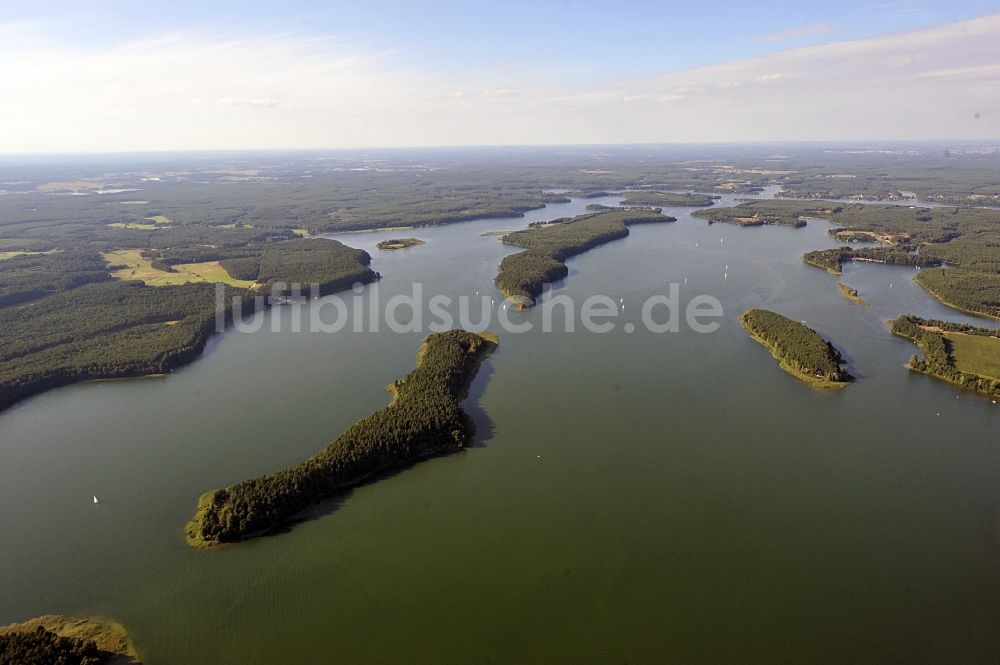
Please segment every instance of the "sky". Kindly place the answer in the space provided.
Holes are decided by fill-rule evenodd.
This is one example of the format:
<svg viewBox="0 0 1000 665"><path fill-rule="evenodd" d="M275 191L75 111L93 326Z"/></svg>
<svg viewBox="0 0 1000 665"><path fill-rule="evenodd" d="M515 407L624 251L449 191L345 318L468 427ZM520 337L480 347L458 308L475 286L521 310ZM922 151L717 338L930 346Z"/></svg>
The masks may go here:
<svg viewBox="0 0 1000 665"><path fill-rule="evenodd" d="M1000 140L1000 4L970 0L846 0L835 2L636 2L624 1L391 2L380 0L324 2L167 2L155 1L0 2L0 153L229 149L342 148L389 146L836 140Z"/></svg>

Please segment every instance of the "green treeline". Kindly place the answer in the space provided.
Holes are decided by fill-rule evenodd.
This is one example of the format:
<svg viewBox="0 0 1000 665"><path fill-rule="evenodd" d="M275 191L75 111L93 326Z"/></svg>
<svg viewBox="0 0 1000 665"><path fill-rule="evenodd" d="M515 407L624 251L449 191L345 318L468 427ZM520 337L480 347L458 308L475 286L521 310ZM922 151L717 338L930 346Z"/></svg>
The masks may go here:
<svg viewBox="0 0 1000 665"><path fill-rule="evenodd" d="M692 207L705 207L713 205L715 197L703 194L683 193L673 193L644 190L630 190L623 192L623 198L620 203L625 206L635 205L633 206Z"/></svg>
<svg viewBox="0 0 1000 665"><path fill-rule="evenodd" d="M842 387L854 378L842 367L843 361L840 352L811 328L771 311L760 309L751 309L740 316L740 323L754 338L768 348L784 369L810 383L823 387Z"/></svg>
<svg viewBox="0 0 1000 665"><path fill-rule="evenodd" d="M719 222L735 224L743 226L781 225L797 228L805 227L806 223L805 218L827 216L840 207L826 202L804 204L797 202L767 200L746 202L733 207L705 209L696 211L692 215L706 219L711 223Z"/></svg>
<svg viewBox="0 0 1000 665"><path fill-rule="evenodd" d="M0 327L0 410L31 395L53 388L85 380L131 377L165 373L197 358L215 329L215 285L195 283L161 287L148 287L139 282L121 282L117 280L87 285L43 298L22 306L3 309L4 326ZM226 287L227 301L243 290ZM242 302L246 311L254 305L254 298L246 297Z"/></svg>
<svg viewBox="0 0 1000 665"><path fill-rule="evenodd" d="M890 247L870 247L856 248L845 246L838 248L812 251L802 256L805 262L837 274L842 273L842 264L847 261L866 261L887 264L927 267L940 265L940 261L936 259Z"/></svg>
<svg viewBox="0 0 1000 665"><path fill-rule="evenodd" d="M94 641L59 636L38 625L34 630L13 632L0 634L0 665L100 665L104 660Z"/></svg>
<svg viewBox="0 0 1000 665"><path fill-rule="evenodd" d="M628 225L639 223L672 222L675 218L661 214L659 210L631 209L616 209L611 211L593 212L544 224L534 225L528 229L514 232L501 237L504 243L526 248L524 252L507 256L501 262L495 282L506 297L516 300L523 307L530 307L541 293L544 285L565 277L569 272L564 262L567 258L629 234Z"/></svg>
<svg viewBox="0 0 1000 665"><path fill-rule="evenodd" d="M90 250L75 250L49 254L16 256L0 262L0 307L10 306L43 297L48 294L65 291L89 283L110 280L105 261L99 252Z"/></svg>
<svg viewBox="0 0 1000 665"><path fill-rule="evenodd" d="M968 389L990 395L1000 395L1000 380L959 370L952 349L953 342L946 337L947 332L996 338L996 332L973 326L935 320L925 320L912 315L902 315L892 322L892 333L913 341L923 353L923 357L912 356L908 365L909 369L936 377Z"/></svg>
<svg viewBox="0 0 1000 665"><path fill-rule="evenodd" d="M258 249L260 255L256 256L221 260L220 264L233 278L257 281L261 286L260 290L265 293L271 293L276 283L299 284L304 288L311 284L319 284L320 296L347 288L357 282L368 283L377 278L378 274L368 268L371 259L367 252L347 246L335 240L319 238L315 239L300 239L268 244Z"/></svg>
<svg viewBox="0 0 1000 665"><path fill-rule="evenodd" d="M0 311L4 324L0 329L0 410L45 390L85 380L132 377L165 373L197 358L216 329L215 284L198 283L153 287L140 282L113 280L101 255L87 250L69 250L48 255L20 256L0 262ZM261 281L268 295L277 282L319 284L323 294L375 279L379 276L368 267L370 255L334 240L316 239L290 241L238 249L256 252L255 256L225 260L225 266L234 276ZM232 297L240 295L244 314L256 307L254 292L225 287L227 324L230 318Z"/></svg>
<svg viewBox="0 0 1000 665"><path fill-rule="evenodd" d="M391 404L354 424L318 454L297 466L205 494L200 501L197 513L187 527L188 543L197 546L238 541L267 531L289 520L319 500L362 482L374 474L432 455L459 450L473 443L475 425L460 404L481 362L496 347L497 341L494 335L452 330L427 336L418 352L416 368L388 388L395 395Z"/></svg>
<svg viewBox="0 0 1000 665"><path fill-rule="evenodd" d="M1000 318L1000 273L982 273L956 268L946 269L923 270L913 279L947 305L967 312Z"/></svg>

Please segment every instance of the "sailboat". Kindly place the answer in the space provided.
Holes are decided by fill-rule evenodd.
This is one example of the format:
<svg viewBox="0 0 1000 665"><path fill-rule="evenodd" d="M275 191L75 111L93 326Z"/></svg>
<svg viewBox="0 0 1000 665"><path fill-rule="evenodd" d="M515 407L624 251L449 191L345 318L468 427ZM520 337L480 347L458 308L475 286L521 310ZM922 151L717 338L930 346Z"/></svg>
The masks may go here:
<svg viewBox="0 0 1000 665"><path fill-rule="evenodd" d="M99 499L95 496L93 496L93 503L96 504L100 503Z"/></svg>

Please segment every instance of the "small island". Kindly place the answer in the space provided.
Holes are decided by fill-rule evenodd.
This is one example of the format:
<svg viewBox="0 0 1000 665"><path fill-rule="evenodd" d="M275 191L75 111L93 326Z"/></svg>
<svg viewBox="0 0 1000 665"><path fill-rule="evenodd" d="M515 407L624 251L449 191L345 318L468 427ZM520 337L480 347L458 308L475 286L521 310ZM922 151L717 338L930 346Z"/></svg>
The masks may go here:
<svg viewBox="0 0 1000 665"><path fill-rule="evenodd" d="M753 338L768 349L784 370L813 387L825 389L837 389L845 387L853 378L842 366L844 362L839 351L811 328L769 310L751 309L740 316L740 323Z"/></svg>
<svg viewBox="0 0 1000 665"><path fill-rule="evenodd" d="M380 249L385 250L399 250L425 244L425 241L415 238L395 238L391 239L388 239L378 242L376 246Z"/></svg>
<svg viewBox="0 0 1000 665"><path fill-rule="evenodd" d="M354 424L322 451L299 465L204 494L199 501L196 514L186 527L186 538L189 545L200 548L235 542L270 533L289 522L320 500L370 480L379 473L432 456L458 451L474 443L475 424L460 405L481 363L499 344L493 333L473 333L458 329L431 335L424 340L417 354L416 369L386 388L394 396L391 404Z"/></svg>
<svg viewBox="0 0 1000 665"><path fill-rule="evenodd" d="M907 366L912 371L923 373L973 391L992 396L1000 396L1000 338L995 331L970 325L934 320L925 320L912 315L902 315L891 323L892 334L911 340L923 353L923 357L912 356Z"/></svg>
<svg viewBox="0 0 1000 665"><path fill-rule="evenodd" d="M844 298L853 303L864 306L868 306L869 304L865 299L860 296L858 291L839 281L837 285L839 291Z"/></svg>
<svg viewBox="0 0 1000 665"><path fill-rule="evenodd" d="M81 619L52 615L47 615L16 624L0 627L0 663L25 665L57 663L68 665L140 665L137 652L123 626L111 621L93 618Z"/></svg>
<svg viewBox="0 0 1000 665"><path fill-rule="evenodd" d="M564 278L568 273L565 259L602 244L627 236L629 225L642 223L673 222L676 218L664 215L658 210L620 208L612 210L593 212L566 219L560 219L506 235L501 239L504 243L526 248L523 252L505 257L501 262L495 282L506 298L522 309L532 307L546 284Z"/></svg>
<svg viewBox="0 0 1000 665"><path fill-rule="evenodd" d="M624 206L650 206L673 207L707 207L713 205L718 196L690 193L677 193L643 190L631 190L623 192L623 198L620 203Z"/></svg>

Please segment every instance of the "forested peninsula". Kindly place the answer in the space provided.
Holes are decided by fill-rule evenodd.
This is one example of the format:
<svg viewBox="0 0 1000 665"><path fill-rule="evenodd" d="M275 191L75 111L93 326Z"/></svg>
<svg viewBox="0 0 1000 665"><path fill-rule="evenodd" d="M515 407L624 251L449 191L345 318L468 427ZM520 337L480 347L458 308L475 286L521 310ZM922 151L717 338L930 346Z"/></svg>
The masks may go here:
<svg viewBox="0 0 1000 665"><path fill-rule="evenodd" d="M113 266L95 250L71 250L45 255L23 255L0 261L0 312L5 323L0 329L0 410L41 391L81 381L163 374L197 358L216 329L216 295L213 283L189 281L190 274L181 272L189 263L178 262L180 256L199 259L227 257L218 262L231 276L255 282L256 290L225 286L226 323L232 319L232 298L240 296L244 315L254 310L256 294L289 293L291 283L318 284L322 294L375 280L379 275L369 268L369 255L331 239L283 241L234 247L192 247L150 252L165 268L154 268L148 258L132 280L112 277ZM141 280L152 272L167 276L151 287ZM175 284L168 281L174 270L180 277ZM115 275L131 276L131 270L116 270Z"/></svg>
<svg viewBox="0 0 1000 665"><path fill-rule="evenodd" d="M944 269L923 270L914 277L915 281L944 304L963 312L995 318L1000 318L1000 273L985 273L954 268Z"/></svg>
<svg viewBox="0 0 1000 665"><path fill-rule="evenodd" d="M544 285L565 277L569 273L564 261L570 257L629 234L628 226L633 224L677 221L674 217L663 215L659 209L618 209L588 213L571 218L556 220L502 236L503 243L525 248L523 252L507 256L501 261L495 283L505 296L524 309L533 306Z"/></svg>
<svg viewBox="0 0 1000 665"><path fill-rule="evenodd" d="M140 665L137 653L126 631L120 624L105 620L91 619L77 619L53 615L47 615L21 623L0 627L0 665Z"/></svg>
<svg viewBox="0 0 1000 665"><path fill-rule="evenodd" d="M204 547L233 542L264 534L289 521L317 502L335 493L362 483L381 472L431 456L460 450L472 444L476 426L460 404L484 359L496 348L498 341L494 334L452 330L427 336L418 352L416 368L387 388L394 396L391 404L354 424L318 454L297 466L206 493L200 498L195 516L187 525L186 536L189 546Z"/></svg>
<svg viewBox="0 0 1000 665"><path fill-rule="evenodd" d="M1000 396L1000 338L997 331L969 325L935 320L925 320L912 315L902 315L891 323L892 333L913 341L923 353L923 357L912 356L907 366L912 371L923 373L968 389L991 396Z"/></svg>
<svg viewBox="0 0 1000 665"><path fill-rule="evenodd" d="M940 265L941 261L937 259L888 247L872 247L854 248L845 246L840 248L811 251L803 256L803 261L811 265L825 269L833 274L842 274L842 263L849 261L863 261L897 265L927 267Z"/></svg>
<svg viewBox="0 0 1000 665"><path fill-rule="evenodd" d="M740 316L740 323L754 339L766 347L784 370L814 387L823 388L843 388L854 378L842 367L844 362L839 351L809 327L774 312L762 309L751 309Z"/></svg>

